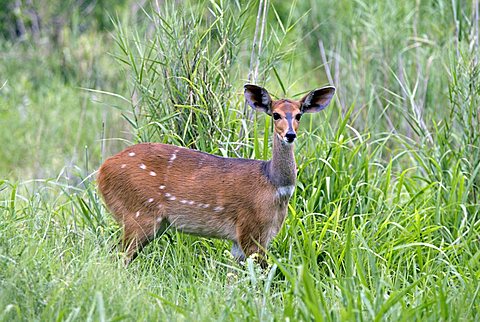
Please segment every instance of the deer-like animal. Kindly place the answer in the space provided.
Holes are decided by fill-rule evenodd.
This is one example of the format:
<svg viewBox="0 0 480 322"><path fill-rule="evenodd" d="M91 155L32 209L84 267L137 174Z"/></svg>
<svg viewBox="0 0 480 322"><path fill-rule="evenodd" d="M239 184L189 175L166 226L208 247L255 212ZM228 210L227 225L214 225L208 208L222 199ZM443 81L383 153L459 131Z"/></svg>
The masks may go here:
<svg viewBox="0 0 480 322"><path fill-rule="evenodd" d="M294 191L296 179L296 165L294 157L294 143L301 116L305 113L314 113L323 110L331 101L335 88L330 86L311 91L299 101L287 99L272 100L266 89L255 85L248 84L243 87L246 101L254 110L264 112L273 118L274 126L272 159L268 161L221 157L186 148L164 144L144 143L131 146L105 161L99 170L98 186L107 206L117 221L123 228L122 248L126 253L127 265L148 242L171 226L181 231L198 235L233 240L232 254L239 262L254 253L259 253L261 264L265 264L264 251L279 231L287 214L288 202Z"/></svg>

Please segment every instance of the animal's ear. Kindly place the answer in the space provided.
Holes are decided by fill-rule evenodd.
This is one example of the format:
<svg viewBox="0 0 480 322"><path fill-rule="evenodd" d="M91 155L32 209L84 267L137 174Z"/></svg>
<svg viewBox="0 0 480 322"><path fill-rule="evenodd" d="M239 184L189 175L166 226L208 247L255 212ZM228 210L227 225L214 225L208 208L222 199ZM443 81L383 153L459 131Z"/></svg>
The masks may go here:
<svg viewBox="0 0 480 322"><path fill-rule="evenodd" d="M264 112L270 115L271 113L271 108L272 100L267 90L262 87L256 85L250 84L246 84L244 87L244 95L247 102L251 107L258 111Z"/></svg>
<svg viewBox="0 0 480 322"><path fill-rule="evenodd" d="M301 105L301 109L303 113L315 113L320 111L327 107L331 100L335 92L335 87L331 86L327 86L322 88L316 89L310 92L300 100Z"/></svg>

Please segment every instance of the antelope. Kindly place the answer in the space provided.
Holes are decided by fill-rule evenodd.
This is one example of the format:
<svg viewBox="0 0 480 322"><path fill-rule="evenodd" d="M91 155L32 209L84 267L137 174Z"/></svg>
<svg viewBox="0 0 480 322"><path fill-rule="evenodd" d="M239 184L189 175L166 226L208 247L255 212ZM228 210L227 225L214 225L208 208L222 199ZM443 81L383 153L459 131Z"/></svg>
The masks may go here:
<svg viewBox="0 0 480 322"><path fill-rule="evenodd" d="M335 88L330 86L313 90L298 101L289 99L273 100L265 88L247 83L244 87L244 94L247 104L256 110L273 117L274 128L272 158L268 161L237 158L225 158L186 148L165 144L143 143L134 145L107 159L99 169L98 187L106 205L117 221L123 228L121 247L126 256L126 264L133 260L144 246L171 226L183 232L233 241L231 253L238 262L255 253L259 253L260 265L265 266L265 251L269 243L278 233L287 214L288 202L294 192L297 172L294 154L294 142L301 117L305 113L316 113L328 106L335 92Z"/></svg>

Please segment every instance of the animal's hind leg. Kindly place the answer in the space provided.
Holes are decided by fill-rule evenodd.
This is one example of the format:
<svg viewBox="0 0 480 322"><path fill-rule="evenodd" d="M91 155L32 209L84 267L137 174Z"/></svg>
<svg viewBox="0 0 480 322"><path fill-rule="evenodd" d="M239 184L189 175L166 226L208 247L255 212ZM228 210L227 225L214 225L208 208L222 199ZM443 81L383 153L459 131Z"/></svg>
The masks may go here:
<svg viewBox="0 0 480 322"><path fill-rule="evenodd" d="M121 246L126 255L125 264L129 264L132 260L136 258L138 254L150 241L154 239L156 235L163 233L166 229L168 223L163 219L159 221L150 215L150 217L134 220L124 223L124 234L121 242Z"/></svg>

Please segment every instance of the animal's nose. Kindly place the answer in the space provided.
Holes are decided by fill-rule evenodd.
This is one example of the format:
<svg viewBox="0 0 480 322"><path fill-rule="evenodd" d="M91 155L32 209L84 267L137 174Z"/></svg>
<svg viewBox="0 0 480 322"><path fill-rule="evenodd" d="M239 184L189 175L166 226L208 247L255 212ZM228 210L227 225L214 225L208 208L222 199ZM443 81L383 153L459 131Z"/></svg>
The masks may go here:
<svg viewBox="0 0 480 322"><path fill-rule="evenodd" d="M290 143L291 143L295 140L296 136L296 133L292 131L288 131L290 132L287 132L285 136L287 141Z"/></svg>

